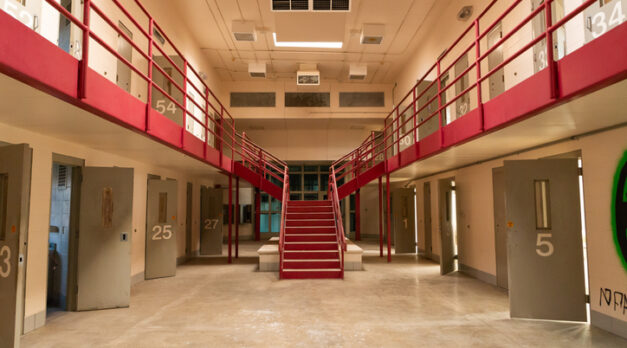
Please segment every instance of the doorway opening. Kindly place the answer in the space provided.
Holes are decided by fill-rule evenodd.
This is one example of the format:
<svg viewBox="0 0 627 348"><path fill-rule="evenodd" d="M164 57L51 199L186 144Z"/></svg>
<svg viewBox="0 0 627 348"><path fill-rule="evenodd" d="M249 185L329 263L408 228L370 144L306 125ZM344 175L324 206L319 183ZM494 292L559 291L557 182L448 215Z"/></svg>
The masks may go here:
<svg viewBox="0 0 627 348"><path fill-rule="evenodd" d="M67 161L54 161L52 168L52 177L50 208L49 235L47 287L47 317L59 311L69 311L76 310L76 295L77 237L80 200L81 165L77 165L71 159Z"/></svg>
<svg viewBox="0 0 627 348"><path fill-rule="evenodd" d="M455 178L441 179L439 183L440 193L440 215L441 256L440 258L441 274L447 274L459 270L458 255L457 215L457 199Z"/></svg>
<svg viewBox="0 0 627 348"><path fill-rule="evenodd" d="M425 245L424 247L425 257L433 260L432 239L432 233L431 200L431 186L430 182L425 182L423 188L423 196L424 202L423 206L424 222Z"/></svg>

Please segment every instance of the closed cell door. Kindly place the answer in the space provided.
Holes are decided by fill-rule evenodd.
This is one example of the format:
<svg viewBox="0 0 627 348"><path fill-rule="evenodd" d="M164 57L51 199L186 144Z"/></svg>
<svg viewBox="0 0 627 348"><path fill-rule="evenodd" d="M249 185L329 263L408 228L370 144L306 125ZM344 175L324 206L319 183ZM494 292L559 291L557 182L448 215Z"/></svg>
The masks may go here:
<svg viewBox="0 0 627 348"><path fill-rule="evenodd" d="M177 231L177 182L173 180L158 180L153 179L148 180L147 191L147 211L146 215L147 231L145 261L145 279L151 279L175 276L176 270L177 244L176 246Z"/></svg>
<svg viewBox="0 0 627 348"><path fill-rule="evenodd" d="M504 73L503 69L494 72L489 78L489 96L491 100L505 91ZM503 61L503 45L500 45L492 51L488 56L488 69L491 71L501 64ZM503 38L501 22L499 22L487 35L487 45L488 49L493 47Z"/></svg>
<svg viewBox="0 0 627 348"><path fill-rule="evenodd" d="M131 89L131 68L126 64L118 59L117 62L117 70L116 81L117 85L126 91L130 93ZM117 48L117 52L124 58L129 62L132 62L132 46L122 35L118 35ZM119 22L119 27L131 40L133 36L131 31L121 22Z"/></svg>
<svg viewBox="0 0 627 348"><path fill-rule="evenodd" d="M584 19L585 23L584 38L586 43L587 43L599 37L623 23L627 18L627 0L598 0L584 11Z"/></svg>
<svg viewBox="0 0 627 348"><path fill-rule="evenodd" d="M551 159L549 160L505 161L505 191L508 252L510 313L512 318L546 319L550 320L587 321L582 233L580 217L579 174L577 159Z"/></svg>
<svg viewBox="0 0 627 348"><path fill-rule="evenodd" d="M31 164L32 150L26 145L12 145L0 147L0 347L18 347L22 326L24 302L24 289L26 242L27 238Z"/></svg>
<svg viewBox="0 0 627 348"><path fill-rule="evenodd" d="M425 238L425 256L430 259L433 257L432 244L432 228L431 205L431 187L430 182L425 182L423 192L424 196L423 197L424 230Z"/></svg>
<svg viewBox="0 0 627 348"><path fill-rule="evenodd" d="M396 190L393 194L393 205L397 208L393 210L394 216L394 244L396 253L416 253L415 222L415 211L414 198L415 194L413 188L404 188Z"/></svg>
<svg viewBox="0 0 627 348"><path fill-rule="evenodd" d="M218 188L212 188L201 186L201 209L200 242L200 255L222 255L222 247L223 235L222 229L223 225L222 221L223 215L223 190Z"/></svg>
<svg viewBox="0 0 627 348"><path fill-rule="evenodd" d="M130 302L131 240L133 200L133 168L116 168L84 167L83 172L83 179L81 187L77 277L78 288L77 297L77 311L128 307Z"/></svg>

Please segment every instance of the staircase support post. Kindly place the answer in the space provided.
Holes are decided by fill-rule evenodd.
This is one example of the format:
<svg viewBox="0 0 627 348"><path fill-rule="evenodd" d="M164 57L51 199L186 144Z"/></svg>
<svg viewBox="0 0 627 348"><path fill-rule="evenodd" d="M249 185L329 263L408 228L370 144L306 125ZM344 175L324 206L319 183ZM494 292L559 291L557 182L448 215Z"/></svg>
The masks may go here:
<svg viewBox="0 0 627 348"><path fill-rule="evenodd" d="M229 174L228 191L228 263L232 263L232 250L231 246L232 242L232 176L233 175Z"/></svg>
<svg viewBox="0 0 627 348"><path fill-rule="evenodd" d="M386 188L387 210L387 263L391 262L391 222L390 199L390 175L388 172L386 175Z"/></svg>
<svg viewBox="0 0 627 348"><path fill-rule="evenodd" d="M379 230L380 255L380 257L383 257L383 217L382 196L382 176L378 178L379 208L378 214Z"/></svg>
<svg viewBox="0 0 627 348"><path fill-rule="evenodd" d="M260 241L260 202L261 204L260 197L260 190L259 188L255 188L255 241Z"/></svg>
<svg viewBox="0 0 627 348"><path fill-rule="evenodd" d="M357 189L355 196L355 240L357 241L361 241L360 220L360 189Z"/></svg>
<svg viewBox="0 0 627 348"><path fill-rule="evenodd" d="M239 258L239 227L240 215L239 194L239 177L236 177L236 186L235 207L235 258Z"/></svg>

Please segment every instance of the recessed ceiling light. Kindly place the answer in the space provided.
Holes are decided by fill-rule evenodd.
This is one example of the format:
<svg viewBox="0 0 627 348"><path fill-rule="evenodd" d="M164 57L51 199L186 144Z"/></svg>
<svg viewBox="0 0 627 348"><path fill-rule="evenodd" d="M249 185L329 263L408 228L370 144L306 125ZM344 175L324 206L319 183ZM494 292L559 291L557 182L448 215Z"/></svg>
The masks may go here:
<svg viewBox="0 0 627 348"><path fill-rule="evenodd" d="M275 32L273 35L274 43L276 47L286 47L309 48L343 48L343 42L303 42L289 41L281 42L277 41L277 36Z"/></svg>

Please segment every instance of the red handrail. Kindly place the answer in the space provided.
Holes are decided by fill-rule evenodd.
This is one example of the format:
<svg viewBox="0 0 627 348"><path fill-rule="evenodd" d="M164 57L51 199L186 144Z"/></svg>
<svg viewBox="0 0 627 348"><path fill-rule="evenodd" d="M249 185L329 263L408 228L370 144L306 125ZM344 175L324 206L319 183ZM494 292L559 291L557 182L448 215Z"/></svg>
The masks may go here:
<svg viewBox="0 0 627 348"><path fill-rule="evenodd" d="M328 198L332 203L333 211L334 215L334 219L336 234L338 242L338 251L340 259L341 278L345 277L344 276L344 253L347 249L347 247L344 230L342 215L337 189L337 185L335 169L332 167L330 167L331 172L329 176L328 194Z"/></svg>
<svg viewBox="0 0 627 348"><path fill-rule="evenodd" d="M287 205L289 198L289 177L287 168L286 166L284 172L282 201L281 214L280 230L279 243L279 275L281 276L284 268L283 261L283 253L285 240L286 216L287 209Z"/></svg>
<svg viewBox="0 0 627 348"><path fill-rule="evenodd" d="M513 1L481 31L479 23L499 0L492 0L440 56L436 61L400 100L400 101L385 118L381 136L369 136L354 150L343 156L332 164L331 171L338 174L336 180L357 178L364 167L388 160L390 148L392 156L400 153L402 141L409 140L408 145L419 142L419 129L437 117L438 123L436 132L440 132L446 124L442 120L445 110L462 97L476 90L478 110L482 112L483 102L481 84L496 72L509 64L530 48L544 40L551 83L550 89L552 99L557 95L555 64L553 54L553 32L587 8L596 2L596 0L587 0L552 24L551 5L554 0L544 1L539 7L532 10L489 48L481 52L480 41L518 6L522 4L521 0ZM481 65L487 57L543 11L546 25L543 31L490 70L482 73ZM469 57L468 67L454 78L444 84L443 79L461 58L469 55L474 47L474 58ZM476 70L475 80L460 92L455 92L455 96L443 100L443 96L458 82L465 77L470 77L472 70ZM464 38L472 35L472 42L463 45L459 52L443 70L443 60L462 44ZM418 102L428 91L434 91L437 85L437 91L425 101ZM437 100L436 110L428 110ZM432 81L427 80L427 77L435 75ZM457 118L461 117L472 110L468 110ZM420 134L422 139L428 135Z"/></svg>

